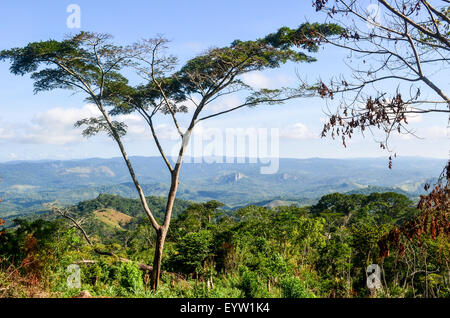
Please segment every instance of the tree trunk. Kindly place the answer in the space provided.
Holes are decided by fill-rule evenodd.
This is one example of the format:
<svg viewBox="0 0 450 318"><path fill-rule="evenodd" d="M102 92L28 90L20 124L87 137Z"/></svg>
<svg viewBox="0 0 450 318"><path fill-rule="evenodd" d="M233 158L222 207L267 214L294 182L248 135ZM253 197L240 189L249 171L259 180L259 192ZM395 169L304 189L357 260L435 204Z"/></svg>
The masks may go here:
<svg viewBox="0 0 450 318"><path fill-rule="evenodd" d="M164 246L166 235L166 231L163 229L159 230L161 231L157 231L157 237L156 241L154 258L153 263L152 282L151 280L153 290L156 291L159 285L160 276L161 272L161 264Z"/></svg>
<svg viewBox="0 0 450 318"><path fill-rule="evenodd" d="M178 187L178 182L179 170L181 165L177 164L175 169L172 175L171 187L169 191L167 203L164 223L156 232L157 236L156 241L154 259L153 263L152 284L152 288L155 292L157 290L159 283L161 271L161 264L163 252L165 241L170 224L173 207Z"/></svg>

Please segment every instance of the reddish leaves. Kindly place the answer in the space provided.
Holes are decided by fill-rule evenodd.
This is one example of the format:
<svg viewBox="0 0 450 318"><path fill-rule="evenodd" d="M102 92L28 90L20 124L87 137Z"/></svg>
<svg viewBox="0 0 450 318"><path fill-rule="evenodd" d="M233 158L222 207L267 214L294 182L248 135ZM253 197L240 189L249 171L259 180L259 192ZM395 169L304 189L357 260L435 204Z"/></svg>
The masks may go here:
<svg viewBox="0 0 450 318"><path fill-rule="evenodd" d="M314 1L313 2L313 7L317 8L316 9L316 11L319 11L323 9L326 5L328 1L329 0L316 0Z"/></svg>
<svg viewBox="0 0 450 318"><path fill-rule="evenodd" d="M450 169L450 160L445 169L443 174L447 177L445 185L437 184L431 192L427 195L422 195L418 205L421 212L418 216L399 227L396 227L387 234L378 244L380 248L380 256L384 258L389 255L389 246L399 251L400 257L405 252L405 247L401 239L404 238L410 241L417 239L420 245L422 234L429 234L433 240L440 235L450 236L450 189L448 172ZM424 187L429 189L429 184Z"/></svg>
<svg viewBox="0 0 450 318"><path fill-rule="evenodd" d="M373 128L382 129L388 137L392 131L402 132L403 125L407 124L408 102L403 101L402 96L398 94L393 98L388 100L381 96L376 99L369 98L366 102L365 107L357 108L346 106L341 106L337 113L330 116L328 122L324 124L321 136L326 137L329 133L334 140L336 135L341 136L344 147L346 147L346 138L351 139L355 130L360 130L361 134L367 129ZM333 91L322 82L319 86L317 90L321 97L333 97ZM380 148L387 149L387 143L380 142ZM389 169L392 169L392 157L389 157Z"/></svg>
<svg viewBox="0 0 450 318"><path fill-rule="evenodd" d="M401 95L397 94L393 99L389 101L382 97L374 100L370 97L366 102L365 108L356 109L345 106L340 108L343 111L329 117L329 122L324 125L322 135L326 135L330 132L333 134L340 127L341 133L351 139L354 129L358 128L362 131L370 127L382 128L388 133L395 129L400 131L403 123L407 124L407 120L406 116L408 112L407 103L403 101ZM320 97L332 96L333 92L322 82L318 90ZM385 144L381 143L380 147L385 148Z"/></svg>
<svg viewBox="0 0 450 318"><path fill-rule="evenodd" d="M326 83L321 82L318 89L318 94L319 92L320 97L324 98L327 97L333 98L333 91L329 89L328 88L325 84Z"/></svg>

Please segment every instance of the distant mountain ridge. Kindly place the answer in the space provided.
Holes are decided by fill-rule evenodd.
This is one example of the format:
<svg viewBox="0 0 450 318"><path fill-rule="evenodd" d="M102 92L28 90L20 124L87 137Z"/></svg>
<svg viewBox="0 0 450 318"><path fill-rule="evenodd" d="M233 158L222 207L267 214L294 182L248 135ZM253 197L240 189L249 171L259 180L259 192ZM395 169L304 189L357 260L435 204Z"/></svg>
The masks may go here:
<svg viewBox="0 0 450 318"><path fill-rule="evenodd" d="M313 158L309 159L279 159L279 171L274 174L260 174L261 164L247 163L186 163L182 168L179 198L194 201L218 200L232 207L242 206L254 202L269 202L275 200L292 202L308 202L330 192L373 191L372 187L406 193L410 196L416 196L423 193L423 184L438 176L447 160L409 157L411 158L395 158L393 170L388 170L386 158L336 159ZM123 160L119 158L104 159L94 158L88 159L63 161L51 160L0 163L0 197L4 200L0 205L0 216L24 214L42 211L44 203L57 200L64 204L72 204L85 200L93 199L101 193L109 193L129 197L136 197L136 193ZM158 157L131 157L136 173L147 195L164 196L168 189L169 175L163 161Z"/></svg>

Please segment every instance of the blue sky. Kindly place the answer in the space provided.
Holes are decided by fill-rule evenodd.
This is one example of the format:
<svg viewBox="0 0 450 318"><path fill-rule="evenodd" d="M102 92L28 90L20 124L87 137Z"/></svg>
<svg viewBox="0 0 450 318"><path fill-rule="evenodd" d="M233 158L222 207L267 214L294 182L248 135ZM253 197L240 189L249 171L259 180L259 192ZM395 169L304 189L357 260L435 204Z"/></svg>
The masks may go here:
<svg viewBox="0 0 450 318"><path fill-rule="evenodd" d="M236 39L254 39L275 31L282 26L296 27L303 22L323 21L324 16L316 14L309 1L275 1L253 0L205 1L201 0L183 1L84 1L43 0L37 1L3 2L0 14L0 49L23 46L29 42L50 39L61 39L67 34L79 31L66 26L67 6L73 3L81 7L81 30L109 33L114 35L116 43L124 44L161 34L171 40L170 51L183 61L213 46L224 46ZM119 152L111 140L100 136L89 139L80 138L79 131L72 128L73 121L92 114L94 109L83 101L83 96L61 91L48 92L33 96L32 81L27 77L17 77L9 73L7 63L0 63L0 161L44 159L62 159L118 156ZM278 128L280 132L280 156L301 158L314 157L343 158L348 157L377 157L388 155L378 147L371 135L365 138L357 137L345 149L338 141L318 138L323 123L326 104L323 100L315 98L291 101L283 105L263 106L257 109L245 109L205 123L200 129L207 134L210 129L243 128ZM297 72L311 80L349 72L343 62L347 53L338 49L326 47L317 54L318 62L310 64L288 65L279 70L260 74L251 74L246 79L251 85L264 87L291 86L298 85ZM446 118L442 116L419 116L411 120L411 125L422 139L396 136L392 137L391 145L399 155L447 158L450 144ZM126 142L130 155L157 155L156 149L150 139L142 136L143 126L135 117L128 117L129 125L132 129ZM164 118L158 123L160 131L169 136L168 121ZM239 101L235 99L224 99L215 107L225 107ZM164 143L169 148L174 145L168 136Z"/></svg>

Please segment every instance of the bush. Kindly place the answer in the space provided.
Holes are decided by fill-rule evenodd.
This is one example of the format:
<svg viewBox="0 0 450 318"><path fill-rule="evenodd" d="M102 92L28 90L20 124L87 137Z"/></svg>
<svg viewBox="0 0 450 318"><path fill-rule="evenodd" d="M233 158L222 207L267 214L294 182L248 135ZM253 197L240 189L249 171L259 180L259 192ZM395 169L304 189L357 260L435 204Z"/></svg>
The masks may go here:
<svg viewBox="0 0 450 318"><path fill-rule="evenodd" d="M290 277L283 279L281 282L281 289L282 297L285 298L314 298L316 297L314 293L308 290L305 284L299 279L295 277Z"/></svg>
<svg viewBox="0 0 450 318"><path fill-rule="evenodd" d="M188 233L177 242L175 247L177 254L173 255L169 261L169 267L176 271L187 273L203 273L203 263L212 253L212 245L213 237L211 232L206 230Z"/></svg>
<svg viewBox="0 0 450 318"><path fill-rule="evenodd" d="M83 289L87 289L98 295L104 295L106 292L108 295L121 296L128 296L129 293L135 294L144 290L144 286L142 272L139 268L136 263L132 262L110 263L102 259L95 264L84 267L82 273L82 277Z"/></svg>
<svg viewBox="0 0 450 318"><path fill-rule="evenodd" d="M136 264L132 262L121 263L121 265L119 268L119 279L120 285L128 291L133 292L143 289L143 281L142 272Z"/></svg>
<svg viewBox="0 0 450 318"><path fill-rule="evenodd" d="M268 292L265 287L263 283L258 279L258 274L247 269L242 270L241 282L239 286L243 293L243 296L247 298L259 298L268 296Z"/></svg>

